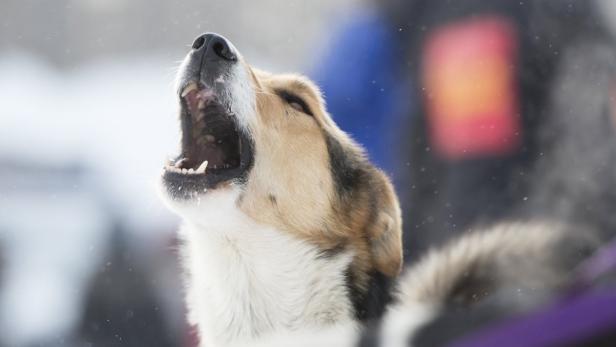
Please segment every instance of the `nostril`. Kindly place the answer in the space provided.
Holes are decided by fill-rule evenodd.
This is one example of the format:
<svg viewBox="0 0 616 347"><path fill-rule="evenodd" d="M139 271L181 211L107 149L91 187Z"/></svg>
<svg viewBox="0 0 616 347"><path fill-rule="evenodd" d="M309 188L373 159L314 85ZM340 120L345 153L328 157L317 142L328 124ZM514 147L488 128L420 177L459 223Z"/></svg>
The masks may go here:
<svg viewBox="0 0 616 347"><path fill-rule="evenodd" d="M233 61L237 59L235 55L228 46L225 41L219 40L221 41L217 41L212 44L212 48L215 54L220 57L226 60Z"/></svg>
<svg viewBox="0 0 616 347"><path fill-rule="evenodd" d="M219 56L224 57L226 56L225 47L221 42L215 42L213 45L214 52Z"/></svg>
<svg viewBox="0 0 616 347"><path fill-rule="evenodd" d="M192 46L192 48L196 50L196 49L200 49L205 43L205 39L202 35L201 37L197 38L194 42Z"/></svg>

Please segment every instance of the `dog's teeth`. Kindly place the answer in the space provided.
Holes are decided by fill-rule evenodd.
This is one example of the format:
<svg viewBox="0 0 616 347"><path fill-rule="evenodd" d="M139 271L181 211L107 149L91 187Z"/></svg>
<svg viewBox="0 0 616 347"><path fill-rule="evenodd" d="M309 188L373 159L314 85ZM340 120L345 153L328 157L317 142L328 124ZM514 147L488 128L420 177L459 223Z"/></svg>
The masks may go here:
<svg viewBox="0 0 616 347"><path fill-rule="evenodd" d="M197 106L198 106L199 109L201 109L205 108L205 100L201 99L200 99Z"/></svg>
<svg viewBox="0 0 616 347"><path fill-rule="evenodd" d="M188 172L188 170L186 169L181 169L181 173L183 174L187 174Z"/></svg>
<svg viewBox="0 0 616 347"><path fill-rule="evenodd" d="M191 167L188 171L189 174L194 174L195 172L196 171L192 168Z"/></svg>
<svg viewBox="0 0 616 347"><path fill-rule="evenodd" d="M207 159L206 161L203 161L201 165L197 168L196 173L199 174L204 174L208 164L208 163Z"/></svg>
<svg viewBox="0 0 616 347"><path fill-rule="evenodd" d="M190 93L191 91L199 89L195 82L191 83L182 91L181 96L182 97L184 97Z"/></svg>
<svg viewBox="0 0 616 347"><path fill-rule="evenodd" d="M180 168L182 163L187 160L185 159L187 158L183 158L179 160L174 164L174 167L179 168Z"/></svg>

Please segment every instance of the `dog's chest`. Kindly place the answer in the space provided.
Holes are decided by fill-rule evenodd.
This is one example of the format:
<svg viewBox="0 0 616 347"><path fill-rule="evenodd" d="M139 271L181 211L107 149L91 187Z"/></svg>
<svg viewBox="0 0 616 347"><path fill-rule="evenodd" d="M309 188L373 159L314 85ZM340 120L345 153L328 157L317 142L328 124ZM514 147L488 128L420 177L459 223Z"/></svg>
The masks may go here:
<svg viewBox="0 0 616 347"><path fill-rule="evenodd" d="M345 279L345 273L352 258L352 254L344 253L331 257L324 257L317 248L275 230L256 225L243 216L236 215L223 225L187 226L184 231L186 242L184 250L185 258L184 263L188 273L188 290L187 297L191 323L197 324L206 345L229 344L235 341L246 341L270 332L288 329L297 329L347 321L352 317L352 305L349 299Z"/></svg>

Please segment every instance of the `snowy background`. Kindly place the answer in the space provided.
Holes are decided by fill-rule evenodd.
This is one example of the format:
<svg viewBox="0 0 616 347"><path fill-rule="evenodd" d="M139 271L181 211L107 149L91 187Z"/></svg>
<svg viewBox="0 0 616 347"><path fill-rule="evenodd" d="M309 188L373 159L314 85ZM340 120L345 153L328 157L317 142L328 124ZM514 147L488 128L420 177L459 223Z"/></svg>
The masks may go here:
<svg viewBox="0 0 616 347"><path fill-rule="evenodd" d="M178 220L165 209L157 195L157 179L165 157L174 153L178 139L173 88L174 72L193 38L206 31L216 31L230 38L252 64L275 71L309 71L327 41L328 33L359 2L355 0L267 1L61 0L5 0L0 3L0 347L110 345L122 339L124 345L148 345L137 337L145 330L151 335L161 334L155 345L190 346L194 341L184 323L175 249L174 233ZM132 326L134 337L120 331Z"/></svg>

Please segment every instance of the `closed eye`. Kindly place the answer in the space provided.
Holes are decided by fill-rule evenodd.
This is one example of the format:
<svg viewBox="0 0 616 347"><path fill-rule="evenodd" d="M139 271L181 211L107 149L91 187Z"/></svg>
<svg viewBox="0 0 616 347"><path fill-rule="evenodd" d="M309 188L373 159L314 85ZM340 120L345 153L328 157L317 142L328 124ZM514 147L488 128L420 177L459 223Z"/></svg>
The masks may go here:
<svg viewBox="0 0 616 347"><path fill-rule="evenodd" d="M305 101L300 97L296 95L285 90L278 90L277 93L287 104L296 110L303 113L307 115L313 116L313 114Z"/></svg>

